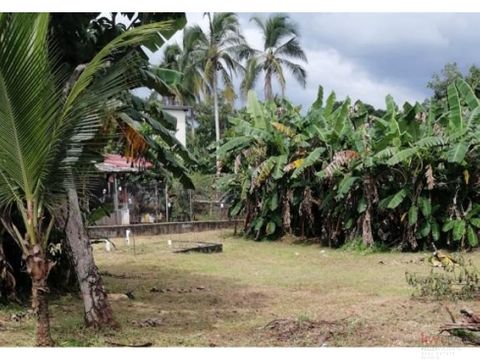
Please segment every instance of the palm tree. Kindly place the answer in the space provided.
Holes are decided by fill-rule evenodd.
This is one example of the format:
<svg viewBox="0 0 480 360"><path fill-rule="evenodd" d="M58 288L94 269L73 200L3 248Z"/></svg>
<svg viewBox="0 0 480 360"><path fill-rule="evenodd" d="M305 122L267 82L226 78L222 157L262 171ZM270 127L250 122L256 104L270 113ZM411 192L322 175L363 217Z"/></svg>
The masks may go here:
<svg viewBox="0 0 480 360"><path fill-rule="evenodd" d="M166 68L174 70L180 71L180 57L182 53L182 49L176 42L175 44L171 44L165 47L165 48L162 61L159 66Z"/></svg>
<svg viewBox="0 0 480 360"><path fill-rule="evenodd" d="M200 98L202 86L202 73L198 66L191 61L192 42L189 40L188 32L184 35L182 47L177 43L166 46L162 60L159 66L160 68L172 70L181 73L181 79L179 83L170 87L170 91L181 104L193 104L196 100Z"/></svg>
<svg viewBox="0 0 480 360"><path fill-rule="evenodd" d="M67 195L74 187L73 173L81 160L85 142L93 138L99 129L104 112L111 106L111 97L128 88L129 83L124 75L135 71L135 62L123 63L108 68L109 60L112 53L127 46L135 46L158 37L158 31L170 30L169 24L156 23L142 26L124 33L107 44L84 68L81 74L66 88L62 88L64 79L58 63L52 62L48 44L49 14L0 14L0 37L2 41L0 52L0 194L0 221L22 250L28 273L32 281L32 306L37 316L37 330L36 343L40 346L49 346L53 344L51 337L47 296L48 291L47 280L50 271L54 264L48 255L47 246L50 233L59 215L58 210L66 201ZM23 220L16 224L10 219L10 214L15 208ZM108 75L97 77L98 73L107 71Z"/></svg>
<svg viewBox="0 0 480 360"><path fill-rule="evenodd" d="M174 174L187 187L193 186L187 175L187 171L178 158L188 161L188 155L169 130L175 130L175 124L161 108L160 104L146 104L144 100L134 96L126 89L120 94L116 94L114 98L119 107L115 109L111 108L103 120L102 129L95 138L84 145L91 153L102 152L109 134L116 133L128 147L127 153L135 157L142 148L146 153L141 156L149 155L149 159L163 169ZM86 325L97 328L112 327L116 325L99 270L95 264L89 238L83 223L77 192L73 188L68 190L68 201L56 222L65 232L65 244L72 258L72 264L75 270L84 304L85 313L84 317ZM115 64L125 60L137 53L142 56L131 75L130 88L146 87L163 94L179 83L180 73L150 65L139 46L131 46L115 53L113 59ZM159 22L170 20L169 29L148 43L151 52L159 48L178 30L184 27L186 19L180 14L174 16L154 14L152 18L147 14L141 12L137 17L143 20L128 28L135 28L146 23ZM115 37L128 30L116 25L112 15L113 22L104 17L97 20L105 25L92 25L95 30L103 34L95 40L95 49L100 49ZM79 62L78 56L72 56L67 68L75 68L65 87L69 88L86 66ZM64 19L64 14L51 16L50 28L55 27L58 34L63 34L63 29L71 30L71 21L59 27L58 21ZM91 59L96 55L86 46L81 46L82 59ZM151 134L144 134L141 129L145 123L154 129ZM52 42L66 40L65 36L57 35ZM163 140L161 144L154 140L157 136ZM105 30L116 27L114 32ZM81 28L76 30L81 34L84 24ZM102 74L108 77L108 72Z"/></svg>
<svg viewBox="0 0 480 360"><path fill-rule="evenodd" d="M200 26L196 25L185 29L184 36L188 41L191 48L188 52L192 67L198 70L201 75L203 93L208 96L213 96L214 104L214 111L216 138L217 144L220 139L220 129L218 104L219 76L223 87L223 94L227 101L234 101L235 95L232 76L238 70L242 71L244 69L238 60L249 56L251 51L240 31L240 25L236 13L214 13L213 16L209 13L205 13L209 21L207 33L203 31ZM217 172L221 171L217 160Z"/></svg>
<svg viewBox="0 0 480 360"><path fill-rule="evenodd" d="M248 60L246 66L246 73L241 85L242 93L246 95L246 92L254 87L262 70L265 74L264 90L265 100L273 100L272 78L276 77L280 85L283 97L285 90L285 83L284 68L288 69L296 80L305 88L307 74L305 69L298 64L291 61L297 59L307 62L306 56L298 40L299 35L297 25L290 20L287 15L271 15L264 23L259 17L253 17L250 21L254 21L261 30L263 34L264 44L263 50L253 50L253 55Z"/></svg>

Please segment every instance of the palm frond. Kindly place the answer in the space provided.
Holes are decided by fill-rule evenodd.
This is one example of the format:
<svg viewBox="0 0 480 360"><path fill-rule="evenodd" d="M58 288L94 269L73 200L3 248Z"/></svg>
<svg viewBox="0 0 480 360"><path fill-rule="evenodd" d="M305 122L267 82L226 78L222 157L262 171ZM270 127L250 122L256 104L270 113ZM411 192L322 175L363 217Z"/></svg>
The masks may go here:
<svg viewBox="0 0 480 360"><path fill-rule="evenodd" d="M299 35L298 31L297 26L287 15L280 14L276 14L271 16L266 20L265 25L265 42L264 47L265 49L277 47L284 37L293 35L297 36Z"/></svg>
<svg viewBox="0 0 480 360"><path fill-rule="evenodd" d="M243 97L246 97L247 92L255 87L255 85L262 70L262 64L258 62L257 57L252 57L247 61L246 70L245 74L240 86L241 92Z"/></svg>
<svg viewBox="0 0 480 360"><path fill-rule="evenodd" d="M284 56L289 57L295 59L299 59L305 62L308 62L306 55L301 46L298 38L294 37L285 43L278 47L274 52L274 56Z"/></svg>
<svg viewBox="0 0 480 360"><path fill-rule="evenodd" d="M285 65L292 75L302 86L302 87L306 87L306 82L307 74L305 69L301 66L284 59L278 59L279 63L283 65Z"/></svg>
<svg viewBox="0 0 480 360"><path fill-rule="evenodd" d="M251 23L253 21L265 34L265 26L263 21L260 17L256 16L254 16L250 18Z"/></svg>
<svg viewBox="0 0 480 360"><path fill-rule="evenodd" d="M52 75L48 54L46 39L48 28L48 14L3 14L0 23L0 38L2 42L0 49L0 132L0 170L3 180L0 189L0 199L11 201L17 197L31 201L41 187L44 176L44 166L52 156L51 150L56 141L54 134L56 117L60 108L59 103L55 100L62 95L55 87L55 81Z"/></svg>

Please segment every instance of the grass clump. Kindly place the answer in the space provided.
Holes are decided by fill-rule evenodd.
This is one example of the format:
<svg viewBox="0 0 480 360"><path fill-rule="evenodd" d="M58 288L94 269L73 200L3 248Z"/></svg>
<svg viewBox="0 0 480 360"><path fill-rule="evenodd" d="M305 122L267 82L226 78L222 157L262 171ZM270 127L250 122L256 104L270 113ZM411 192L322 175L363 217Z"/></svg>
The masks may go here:
<svg viewBox="0 0 480 360"><path fill-rule="evenodd" d="M306 313L302 313L297 316L297 320L300 324L305 322L312 321L312 319L310 315Z"/></svg>
<svg viewBox="0 0 480 360"><path fill-rule="evenodd" d="M352 240L347 242L340 248L345 251L354 252L364 254L370 254L386 252L392 251L390 249L382 244L376 243L370 246L366 245L363 241L361 237L357 237Z"/></svg>

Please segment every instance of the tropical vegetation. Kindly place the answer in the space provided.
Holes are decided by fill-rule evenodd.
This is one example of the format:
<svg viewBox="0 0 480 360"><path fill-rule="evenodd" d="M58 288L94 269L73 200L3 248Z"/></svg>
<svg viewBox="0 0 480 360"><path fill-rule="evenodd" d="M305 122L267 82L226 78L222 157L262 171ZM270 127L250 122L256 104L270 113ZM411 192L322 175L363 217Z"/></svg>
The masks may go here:
<svg viewBox="0 0 480 360"><path fill-rule="evenodd" d="M48 276L54 264L47 252L50 234L57 221L63 217L62 211L67 200L75 190L75 171L89 160L87 148L91 149L89 143L99 133L103 120L113 112L121 116L119 103L114 97L132 87L132 73L139 78L145 75L145 70L135 55L125 57L122 61L112 63L111 58L127 47L164 41L159 32L172 35L173 24L168 22L143 25L122 33L107 44L77 73L68 77L49 44L49 14L0 14L0 36L2 43L0 54L0 126L1 140L0 153L2 160L0 164L0 205L3 210L1 220L4 227L22 250L23 256L32 284L32 307L37 315L37 346L51 346L48 306ZM12 220L13 213L18 213L19 221ZM79 263L83 260L75 256L74 262Z"/></svg>
<svg viewBox="0 0 480 360"><path fill-rule="evenodd" d="M275 238L288 233L316 238L334 247L360 239L366 247L376 245L406 249L427 248L433 243L454 248L477 247L480 217L478 160L477 156L480 104L471 87L461 78L448 86L447 105L444 109L432 102L428 109L418 103L413 105L406 103L400 109L389 95L386 99L386 113L381 117L372 115L360 101L353 104L348 98L338 103L333 92L324 103L322 87L317 99L305 116L285 99L260 103L254 93L250 91L246 111L231 119L233 130L226 138L219 151L224 165L229 167L231 174L224 177L223 184L232 203L232 215L245 211L245 233L258 239Z"/></svg>
<svg viewBox="0 0 480 360"><path fill-rule="evenodd" d="M244 218L243 234L256 240L272 240L291 235L337 248L420 250L441 248L471 249L479 245L480 215L480 158L480 70L473 65L464 77L456 64L449 64L427 84L435 94L423 103L397 105L391 96L386 96L384 109L377 109L361 101L339 100L332 91L326 99L320 86L317 98L307 111L285 99L286 71L302 86L306 86L307 72L297 61L307 62L297 25L286 15L272 15L268 19L252 18L263 36L263 49L251 49L242 33L236 13L206 13L208 29L193 25L184 29L182 43L166 45L159 66L150 64L146 50L155 51L187 24L184 14L156 13L120 13L129 23L118 22L119 12L106 16L88 13L75 16L68 14L0 14L0 248L0 300L18 301L15 291L22 265L28 274L32 307L37 319L36 345L52 346L48 302L51 279L74 274L74 286L81 291L86 325L96 328L117 326L84 225L107 213L104 204L89 201L97 189L94 164L106 153L122 154L132 161L142 157L154 164L150 170L127 177L146 204L154 203L158 212L158 184L164 185L165 197L178 197L173 213L176 219L192 219L192 193L183 191L198 186L197 193L215 203L228 204L230 217ZM174 104L191 106L187 147L175 138L176 120L165 111L163 97L173 97ZM437 286L439 278L409 278L410 283ZM264 102L259 100L254 88L263 73ZM235 106L237 79L246 107ZM150 96L140 97L131 90L142 87L150 90ZM21 254L12 262L9 248L13 243ZM279 94L274 93L275 78L280 88ZM155 194L143 190L153 184Z"/></svg>

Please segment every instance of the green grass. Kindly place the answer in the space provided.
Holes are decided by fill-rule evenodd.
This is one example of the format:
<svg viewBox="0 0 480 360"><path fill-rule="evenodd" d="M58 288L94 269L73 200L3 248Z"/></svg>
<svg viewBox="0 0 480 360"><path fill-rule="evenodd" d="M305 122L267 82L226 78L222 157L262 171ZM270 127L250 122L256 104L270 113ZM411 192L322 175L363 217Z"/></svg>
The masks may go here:
<svg viewBox="0 0 480 360"><path fill-rule="evenodd" d="M330 346L422 346L421 333L437 336L439 326L450 320L442 305L448 304L454 313L464 306L478 311L478 305L473 302L443 303L418 301L410 298L411 290L405 282L405 271L427 273L431 269L420 259L428 254L374 252L369 254L355 250L334 250L311 245L294 245L281 242L255 242L232 236L230 230L200 233L136 238L136 254L119 239L115 239L118 250L107 254L99 244L94 251L100 269L116 275L125 274L126 279L104 276L105 285L110 293L134 292L135 300L112 301L116 318L122 326L121 330L97 332L83 327L82 302L77 296L65 296L51 300L52 334L58 346L109 346L109 342L132 344L151 342L156 346L290 346L298 343L288 340L280 340L262 328L274 319L289 319L300 322L328 320L342 323L344 330L327 341ZM17 308L0 309L0 321L5 325L0 330L0 346L33 346L34 320L29 319L16 323L9 321L10 314L21 310ZM212 254L173 254L166 244L168 240L182 240L223 242L224 253ZM139 327L131 322L153 317L162 319L162 325L155 327ZM459 341L447 335L441 335L438 345L462 345ZM301 345L319 345L309 336ZM480 264L480 258L478 253L469 255L475 263ZM149 291L153 288L172 290L162 293Z"/></svg>

